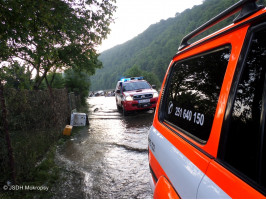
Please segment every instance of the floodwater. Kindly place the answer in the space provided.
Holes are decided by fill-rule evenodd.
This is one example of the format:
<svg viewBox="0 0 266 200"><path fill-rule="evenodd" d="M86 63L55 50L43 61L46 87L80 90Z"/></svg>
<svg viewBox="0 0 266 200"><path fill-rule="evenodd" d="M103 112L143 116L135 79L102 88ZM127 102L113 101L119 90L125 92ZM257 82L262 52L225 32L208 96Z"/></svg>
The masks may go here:
<svg viewBox="0 0 266 200"><path fill-rule="evenodd" d="M59 187L53 190L54 198L95 198L99 199L103 198L116 199L148 199L152 198L152 192L149 183L148 146L148 131L152 123L154 113L151 111L133 113L125 117L117 111L114 97L92 97L88 99L90 107L89 114L89 126L83 127L77 135L66 143L62 148L57 151L56 159L59 165L64 166L65 170L62 174L62 180Z"/></svg>

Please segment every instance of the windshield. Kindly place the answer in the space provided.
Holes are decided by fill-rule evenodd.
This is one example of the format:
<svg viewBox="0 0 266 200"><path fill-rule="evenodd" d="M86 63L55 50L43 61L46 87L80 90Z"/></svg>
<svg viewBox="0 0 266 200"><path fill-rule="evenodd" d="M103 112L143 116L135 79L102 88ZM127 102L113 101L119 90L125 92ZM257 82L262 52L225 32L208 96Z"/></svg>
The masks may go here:
<svg viewBox="0 0 266 200"><path fill-rule="evenodd" d="M139 81L141 82L133 82L123 83L123 91L129 91L143 89L149 89L151 88L149 84L148 83L144 81Z"/></svg>

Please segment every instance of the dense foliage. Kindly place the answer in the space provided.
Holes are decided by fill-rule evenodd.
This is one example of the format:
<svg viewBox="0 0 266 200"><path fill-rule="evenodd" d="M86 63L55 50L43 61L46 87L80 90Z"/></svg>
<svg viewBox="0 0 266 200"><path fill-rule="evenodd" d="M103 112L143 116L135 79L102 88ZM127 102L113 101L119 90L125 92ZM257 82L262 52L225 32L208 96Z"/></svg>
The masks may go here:
<svg viewBox="0 0 266 200"><path fill-rule="evenodd" d="M130 68L124 73L124 77L141 77L141 76L145 77L145 81L146 79L151 85L155 85L158 88L160 86L160 82L157 76L152 72L145 71L140 69L140 67L136 65L134 65L134 66Z"/></svg>
<svg viewBox="0 0 266 200"><path fill-rule="evenodd" d="M141 70L142 70L154 73L158 78L161 83L171 59L177 51L182 38L187 34L195 29L238 1L239 0L204 0L202 5L195 6L191 9L187 9L181 13L176 13L176 17L160 21L159 23L151 25L148 29L131 40L123 44L110 49L102 53L99 58L103 64L103 68L97 70L95 76L91 78L92 90L107 89L114 88L117 81L123 76L124 72L135 65L139 66ZM230 18L218 24L211 29L202 34L201 37L229 24L231 24L236 14ZM265 5L266 0L262 0L257 3Z"/></svg>
<svg viewBox="0 0 266 200"><path fill-rule="evenodd" d="M90 82L89 76L87 73L81 72L76 72L73 70L67 70L65 74L64 73L65 86L68 90L70 92L74 92L76 95L79 94L81 99L81 102L84 106L86 102L86 98L87 98L89 94Z"/></svg>
<svg viewBox="0 0 266 200"><path fill-rule="evenodd" d="M11 69L16 61L21 63L19 64L26 66L26 72L36 76L32 84L34 89L38 89L42 82L50 72L54 72L71 68L75 70L83 71L90 75L94 73L96 68L100 68L101 64L98 60L98 55L95 49L107 35L110 31L109 26L113 20L112 15L116 8L113 4L114 0L107 1L103 0L37 0L0 0L0 20L1 26L0 31L0 75L7 72L1 69L3 65Z"/></svg>

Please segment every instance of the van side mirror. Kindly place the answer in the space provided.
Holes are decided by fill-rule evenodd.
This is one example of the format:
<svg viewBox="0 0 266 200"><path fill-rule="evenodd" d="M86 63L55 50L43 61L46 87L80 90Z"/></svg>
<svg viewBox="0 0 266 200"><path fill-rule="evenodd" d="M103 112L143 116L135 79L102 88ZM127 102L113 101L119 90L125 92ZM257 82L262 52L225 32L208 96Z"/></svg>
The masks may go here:
<svg viewBox="0 0 266 200"><path fill-rule="evenodd" d="M156 85L152 85L152 88L155 89L156 89Z"/></svg>

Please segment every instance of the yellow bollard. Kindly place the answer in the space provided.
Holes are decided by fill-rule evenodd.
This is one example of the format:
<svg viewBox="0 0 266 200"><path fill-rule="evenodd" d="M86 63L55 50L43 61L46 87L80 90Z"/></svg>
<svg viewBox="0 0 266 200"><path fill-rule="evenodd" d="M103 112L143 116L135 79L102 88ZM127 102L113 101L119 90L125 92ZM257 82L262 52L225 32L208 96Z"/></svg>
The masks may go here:
<svg viewBox="0 0 266 200"><path fill-rule="evenodd" d="M73 126L69 125L66 125L66 126L63 132L63 135L67 135L70 136L71 134L71 133Z"/></svg>

